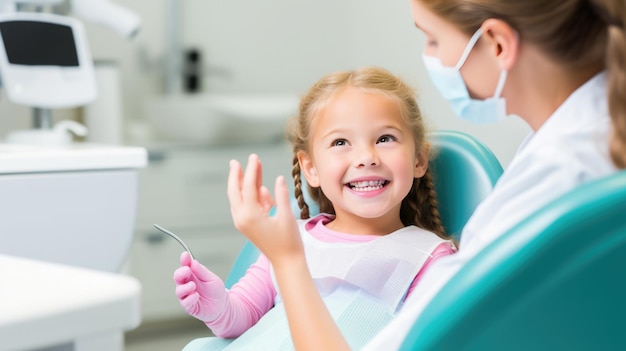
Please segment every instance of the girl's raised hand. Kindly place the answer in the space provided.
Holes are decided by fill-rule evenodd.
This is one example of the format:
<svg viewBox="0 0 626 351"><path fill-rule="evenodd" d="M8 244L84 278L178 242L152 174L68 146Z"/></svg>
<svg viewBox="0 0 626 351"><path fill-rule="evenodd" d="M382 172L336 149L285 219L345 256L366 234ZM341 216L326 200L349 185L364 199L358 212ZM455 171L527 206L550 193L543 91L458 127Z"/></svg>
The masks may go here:
<svg viewBox="0 0 626 351"><path fill-rule="evenodd" d="M249 158L247 167L244 174L238 161L231 161L228 182L228 195L231 206L231 214L236 228L240 231L258 248L266 255L272 264L285 306L294 345L297 350L350 350L350 349L326 307L310 274L305 257L303 245L296 220L290 208L289 191L282 176L276 178L275 189L276 210L273 218L268 214L273 202L270 193L261 183L261 165L257 156L253 154Z"/></svg>
<svg viewBox="0 0 626 351"><path fill-rule="evenodd" d="M262 185L262 169L260 161L257 155L251 154L248 160L248 164L244 173L240 164L233 159L230 163L230 170L228 180L228 196L231 208L231 214L235 227L241 232L258 248L263 252L274 265L279 265L281 261L293 258L301 261L304 256L303 246L298 230L298 226L290 207L289 192L283 176L276 178L275 189L276 210L274 216L270 216L269 212L274 202L268 189Z"/></svg>

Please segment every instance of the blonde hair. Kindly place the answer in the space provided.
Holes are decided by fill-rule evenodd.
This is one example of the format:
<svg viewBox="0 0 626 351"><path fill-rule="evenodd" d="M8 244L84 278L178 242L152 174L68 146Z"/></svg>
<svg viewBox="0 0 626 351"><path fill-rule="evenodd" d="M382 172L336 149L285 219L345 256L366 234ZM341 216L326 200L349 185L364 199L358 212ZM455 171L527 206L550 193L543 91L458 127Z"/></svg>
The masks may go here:
<svg viewBox="0 0 626 351"><path fill-rule="evenodd" d="M614 131L609 146L610 153L613 161L618 168L626 168L626 26L626 6L623 0L595 0L593 2L598 13L608 27L607 34L607 44L606 65L608 72L608 102L609 112L613 121Z"/></svg>
<svg viewBox="0 0 626 351"><path fill-rule="evenodd" d="M503 20L516 30L521 39L533 43L554 60L573 71L583 68L597 68L598 71L606 66L608 73L608 105L614 128L614 132L609 143L610 154L615 165L621 168L626 168L626 93L626 34L624 25L626 21L626 6L623 0L564 0L560 1L530 0L413 0L420 2L434 13L456 25L459 29L469 35L473 34L485 20L492 18Z"/></svg>
<svg viewBox="0 0 626 351"><path fill-rule="evenodd" d="M403 117L413 134L417 154L422 152L426 146L424 122L415 98L415 91L400 79L385 69L374 67L367 67L351 71L344 71L328 74L315 83L301 100L298 115L290 120L287 131L288 137L293 149L293 167L292 172L295 194L301 212L300 217L305 219L310 217L309 208L305 200L302 188L301 171L297 156L300 151L310 154L312 126L314 120L332 100L338 93L349 87L359 88L369 92L381 94L396 102L400 108ZM445 239L449 239L441 223L431 170L427 170L422 178L415 178L411 189L402 202L400 212L401 221L405 226L414 225L433 232ZM310 196L319 206L320 212L334 214L335 210L332 204L319 187L314 188L309 185L308 190Z"/></svg>

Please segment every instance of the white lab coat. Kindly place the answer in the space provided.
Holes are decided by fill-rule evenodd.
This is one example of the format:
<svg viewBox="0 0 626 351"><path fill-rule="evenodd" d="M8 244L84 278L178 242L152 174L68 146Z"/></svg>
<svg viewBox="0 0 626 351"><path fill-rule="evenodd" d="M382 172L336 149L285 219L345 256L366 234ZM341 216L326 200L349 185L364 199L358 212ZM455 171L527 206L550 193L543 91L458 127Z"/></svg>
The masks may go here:
<svg viewBox="0 0 626 351"><path fill-rule="evenodd" d="M546 204L583 183L616 172L616 167L611 163L608 153L608 141L611 127L606 98L606 73L600 73L576 90L550 117L539 130L529 135L522 143L510 165L500 178L491 194L479 205L463 230L459 252L436 261L428 270L396 318L368 344L364 350L395 350L399 348L412 325L426 305L448 280L467 262L488 244L525 218Z"/></svg>

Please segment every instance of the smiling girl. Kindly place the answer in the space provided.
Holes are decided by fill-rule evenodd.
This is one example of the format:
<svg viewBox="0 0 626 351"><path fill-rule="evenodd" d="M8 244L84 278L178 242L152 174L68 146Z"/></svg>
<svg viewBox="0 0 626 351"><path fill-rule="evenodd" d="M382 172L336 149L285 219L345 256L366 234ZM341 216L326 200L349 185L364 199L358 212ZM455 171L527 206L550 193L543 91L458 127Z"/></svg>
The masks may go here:
<svg viewBox="0 0 626 351"><path fill-rule="evenodd" d="M289 140L293 146L293 174L296 196L301 212L297 225L303 242L307 263L316 288L347 341L354 348L361 347L393 318L431 263L455 251L455 245L445 233L440 221L432 177L428 167L429 146L426 141L423 121L412 89L386 70L371 67L348 72L331 73L318 81L301 100L299 114L289 126ZM177 295L187 312L206 323L217 336L238 338L226 348L279 350L293 348L283 304L268 258L262 255L241 280L228 291L217 276L183 252L180 268L176 271ZM260 230L255 226L246 226L255 215L266 216L273 203L268 190L258 186L261 182L261 165L256 155L251 155L245 175L237 162L232 161L228 189L235 226L242 232ZM303 196L302 175L306 180L309 193L320 209L320 214L310 218L309 207ZM195 350L208 348L225 340L205 338L196 340L187 346ZM255 193L257 207L244 207L244 194Z"/></svg>

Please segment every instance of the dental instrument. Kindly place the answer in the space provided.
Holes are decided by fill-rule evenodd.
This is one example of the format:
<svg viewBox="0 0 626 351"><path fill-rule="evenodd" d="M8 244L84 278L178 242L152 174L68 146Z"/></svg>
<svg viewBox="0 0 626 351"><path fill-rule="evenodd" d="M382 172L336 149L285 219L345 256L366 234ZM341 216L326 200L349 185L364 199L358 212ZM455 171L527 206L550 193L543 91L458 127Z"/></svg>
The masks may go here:
<svg viewBox="0 0 626 351"><path fill-rule="evenodd" d="M189 254L192 260L194 260L194 256L189 248L182 239L175 234L163 228L156 224L153 224L154 227L163 233L168 235L177 241Z"/></svg>
<svg viewBox="0 0 626 351"><path fill-rule="evenodd" d="M95 23L101 24L110 28L125 38L134 38L137 34L141 26L141 20L138 15L124 7L106 0L71 0L71 8L72 12L83 19Z"/></svg>

